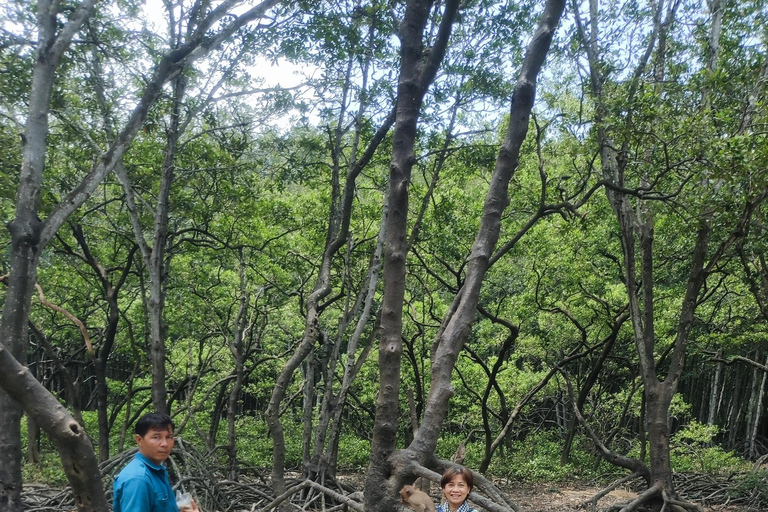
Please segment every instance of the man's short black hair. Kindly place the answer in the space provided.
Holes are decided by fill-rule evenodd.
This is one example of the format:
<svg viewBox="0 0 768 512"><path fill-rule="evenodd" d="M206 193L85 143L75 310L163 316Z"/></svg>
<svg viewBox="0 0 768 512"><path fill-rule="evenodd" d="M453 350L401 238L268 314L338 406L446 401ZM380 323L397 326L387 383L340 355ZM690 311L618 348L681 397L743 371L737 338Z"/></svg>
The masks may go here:
<svg viewBox="0 0 768 512"><path fill-rule="evenodd" d="M169 426L171 430L175 430L175 424L169 415L160 413L149 413L142 416L135 424L135 433L141 437L144 437L149 430L167 430Z"/></svg>

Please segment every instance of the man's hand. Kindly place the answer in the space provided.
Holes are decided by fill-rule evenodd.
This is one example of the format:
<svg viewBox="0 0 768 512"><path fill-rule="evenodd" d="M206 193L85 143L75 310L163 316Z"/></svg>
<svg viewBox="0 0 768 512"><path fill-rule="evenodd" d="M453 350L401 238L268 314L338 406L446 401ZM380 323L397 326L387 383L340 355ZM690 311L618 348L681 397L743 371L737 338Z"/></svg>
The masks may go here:
<svg viewBox="0 0 768 512"><path fill-rule="evenodd" d="M191 503L180 508L180 512L200 512L198 507L195 501L193 500L192 499Z"/></svg>

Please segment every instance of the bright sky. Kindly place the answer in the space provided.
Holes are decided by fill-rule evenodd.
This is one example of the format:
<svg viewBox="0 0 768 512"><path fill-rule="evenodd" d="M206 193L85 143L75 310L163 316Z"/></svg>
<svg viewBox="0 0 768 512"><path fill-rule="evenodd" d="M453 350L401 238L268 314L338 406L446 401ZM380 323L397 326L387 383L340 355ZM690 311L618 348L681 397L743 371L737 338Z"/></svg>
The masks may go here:
<svg viewBox="0 0 768 512"><path fill-rule="evenodd" d="M259 59L251 71L255 75L262 77L265 81L263 86L268 87L273 87L279 85L285 88L293 87L299 84L303 80L302 71L307 72L304 68L295 65L282 59L275 65L265 59ZM145 4L144 9L146 14L146 18L151 27L158 33L165 33L167 25L167 12L162 0L145 0ZM235 9L235 12L239 11L244 11L251 7L247 1L240 9Z"/></svg>
<svg viewBox="0 0 768 512"><path fill-rule="evenodd" d="M305 66L298 66L281 58L275 63L263 58L257 58L254 65L248 70L253 77L260 78L264 81L256 86L261 89L279 86L288 89L293 88L306 81L307 77L318 70L309 69ZM167 30L167 10L162 0L145 0L144 9L146 19L150 29L159 34L165 34ZM293 114L289 112L278 118L274 118L270 125L283 130L289 129L293 123L292 118ZM245 1L239 8L234 10L235 13L249 9L254 5L254 1ZM309 122L314 123L319 120L314 113L308 112ZM302 98L309 106L315 103L311 97L307 96ZM204 66L204 62L197 64Z"/></svg>

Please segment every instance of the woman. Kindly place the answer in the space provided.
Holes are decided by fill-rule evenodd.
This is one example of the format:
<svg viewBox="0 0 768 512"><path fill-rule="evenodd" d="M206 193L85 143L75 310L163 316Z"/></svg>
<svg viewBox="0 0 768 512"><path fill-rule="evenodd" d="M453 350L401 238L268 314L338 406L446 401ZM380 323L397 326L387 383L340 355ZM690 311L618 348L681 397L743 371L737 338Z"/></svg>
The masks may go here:
<svg viewBox="0 0 768 512"><path fill-rule="evenodd" d="M473 476L471 471L463 467L451 467L445 471L442 476L440 484L446 501L437 507L437 512L478 512L466 503L467 497L472 490L473 486Z"/></svg>

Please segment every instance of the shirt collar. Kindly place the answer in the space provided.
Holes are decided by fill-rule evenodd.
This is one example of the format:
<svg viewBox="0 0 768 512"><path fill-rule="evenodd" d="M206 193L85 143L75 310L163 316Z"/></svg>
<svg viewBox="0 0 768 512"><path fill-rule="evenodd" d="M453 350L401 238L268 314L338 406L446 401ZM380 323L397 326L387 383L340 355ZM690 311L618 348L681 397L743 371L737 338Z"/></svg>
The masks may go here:
<svg viewBox="0 0 768 512"><path fill-rule="evenodd" d="M160 465L156 464L149 459L140 452L136 452L136 458L152 469L158 471L166 471L166 467L164 465Z"/></svg>
<svg viewBox="0 0 768 512"><path fill-rule="evenodd" d="M473 510L465 500L459 507L456 512L470 512ZM450 512L450 510L448 502L443 502L438 508L438 512Z"/></svg>

